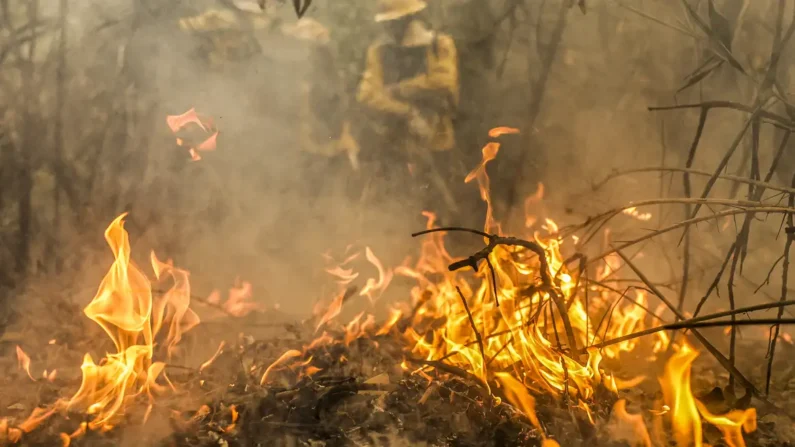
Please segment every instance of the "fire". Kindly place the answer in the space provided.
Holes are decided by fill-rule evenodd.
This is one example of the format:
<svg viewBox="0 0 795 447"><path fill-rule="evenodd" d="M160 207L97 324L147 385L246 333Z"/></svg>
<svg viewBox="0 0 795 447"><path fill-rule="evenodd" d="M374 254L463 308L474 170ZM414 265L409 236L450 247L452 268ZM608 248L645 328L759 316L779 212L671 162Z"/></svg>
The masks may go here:
<svg viewBox="0 0 795 447"><path fill-rule="evenodd" d="M29 356L24 352L20 346L16 346L16 354L18 362L18 366L21 370L25 371L29 378L34 381L36 380L32 375L30 371L30 366L31 360Z"/></svg>
<svg viewBox="0 0 795 447"><path fill-rule="evenodd" d="M651 356L669 347L670 339L663 331L647 339L631 339L599 349L591 345L642 331L650 326L649 298L644 290L632 289L622 292L590 284L578 269L569 269L564 252L572 240L561 236L557 222L540 216L527 221L531 246L491 244L502 230L493 214L486 165L498 155L500 143L490 142L483 148L481 164L466 176L466 182L477 180L487 211L484 228L490 251L482 253L483 262L466 264L476 268L473 274L448 267L462 260L453 257L444 246L445 231L432 232L422 238L419 258L388 269L368 246L363 250L371 275L362 275L349 265L362 254L349 247L339 262L326 255L332 265L325 269L340 289L336 295L315 307L312 323L318 336L300 349L287 349L269 365L253 365L250 373L261 373L259 385L271 384L277 371L290 370L300 379L322 372L307 351L334 344L349 346L356 340L370 336L377 349L380 337L391 337L403 343L402 371L428 379L428 388L419 403L427 401L436 382L430 374L443 363L473 377L481 386L485 402L495 405L507 404L529 420L539 433L544 447L560 446L547 433L536 413L536 395L544 393L561 399L581 420L595 423L594 398L600 388L614 391L639 385L646 376L618 377L601 369L602 361L619 359L627 353L649 349ZM150 259L156 281L172 283L167 292L153 293L152 282L131 260L130 245L122 214L109 225L104 235L116 258L84 313L99 325L113 342L115 350L97 364L87 352L82 363L82 384L72 398L36 412L17 427L8 427L8 422L0 419L0 435L14 443L57 410L82 411L93 417L70 435L62 434L64 445L91 430L110 430L137 400L148 398L147 418L152 412L154 397L169 390L157 380L164 376L165 360L178 354L182 337L200 322L190 307L189 273L151 254ZM630 415L622 399L615 404L612 417L618 428L614 436L644 447L653 445L643 416L654 417L653 433L662 432L662 420L668 420L676 445L702 446L702 420L720 429L729 447L746 447L742 434L756 429L756 413L752 408L714 416L694 397L690 385L691 364L699 354L684 341L677 343L660 379L664 402L656 402L654 411ZM398 275L414 283L408 300L384 306L390 313L383 323L376 322L375 311L362 310L348 321L338 321L347 300L357 294L352 282L361 276L366 279L358 295L374 307ZM229 298L222 303L220 293L214 291L207 301L239 317L256 309L249 282L229 290ZM597 283L618 275L622 262L618 256L607 256L595 271ZM205 124L192 109L184 114L167 118L174 132L191 122L205 130ZM230 406L231 420L222 431L233 432L240 422L237 407ZM30 375L30 358L17 346L18 365ZM203 373L227 347L222 342L215 354L198 369ZM498 128L489 133L492 138L519 132L510 128ZM436 215L426 211L427 230L434 230ZM540 201L544 190L542 184L529 206ZM344 354L337 354L340 364L348 361ZM52 381L56 371L43 375Z"/></svg>
<svg viewBox="0 0 795 447"><path fill-rule="evenodd" d="M115 260L99 287L97 294L84 310L85 314L102 328L114 343L116 352L107 354L102 363L96 364L90 354L85 355L82 367L83 377L81 387L64 406L68 411L85 411L94 417L88 424L89 429L109 429L114 425L130 403L145 393L152 400L154 395L165 391L166 387L156 382L166 366L162 361L154 361L156 338L162 328L168 329L160 345L166 349L166 357L170 357L184 334L199 323L199 318L190 308L190 290L187 271L174 267L171 262L160 262L152 252L150 259L157 279L170 277L173 283L172 288L158 296L153 296L151 283L144 273L131 262L129 237L123 226L126 214L122 214L113 221L106 230L105 237L113 252Z"/></svg>
<svg viewBox="0 0 795 447"><path fill-rule="evenodd" d="M733 410L724 415L714 415L700 402L693 396L690 385L690 375L692 362L698 357L698 353L686 343L682 343L675 354L667 362L664 375L660 380L666 405L671 410L666 412L669 417L674 432L677 445L692 445L698 447L703 445L702 436L702 417L707 422L717 427L723 434L724 440L729 447L746 447L742 432L750 433L756 430L756 411L752 408L745 410Z"/></svg>
<svg viewBox="0 0 795 447"><path fill-rule="evenodd" d="M615 404L611 416L611 422L613 423L610 427L611 434L614 439L627 441L631 446L653 447L650 436L641 414L629 414L626 409L626 400L620 399Z"/></svg>
<svg viewBox="0 0 795 447"><path fill-rule="evenodd" d="M263 306L253 300L253 288L250 282L244 281L239 285L229 289L227 299L222 302L220 292L214 289L205 301L210 304L222 309L226 314L237 317L243 317L253 312L259 311L263 311Z"/></svg>
<svg viewBox="0 0 795 447"><path fill-rule="evenodd" d="M660 307L652 314L646 290L631 288L624 292L592 284L588 289L592 301L586 306L585 295L586 287L580 271L568 269L563 252L568 242L560 235L557 223L549 219L534 217L529 226L544 223L527 239L540 246L544 256L540 259L537 252L520 247L489 244L488 262L478 263L473 279L447 267L458 261L445 248L443 230L424 235L419 256L415 263L407 262L393 270L394 274L415 281L410 301L393 305L387 324L369 325L372 315L361 312L347 323L336 323L344 337L323 343L350 343L358 337L387 336L396 332L404 341L406 359L400 365L404 371L425 376L432 384L428 362L442 362L474 375L496 402L502 397L524 415L545 436L536 414L533 394L546 393L568 399L571 408L593 423L594 418L590 410L597 387L615 391L636 386L647 379L644 375L619 378L600 369L602 358L614 360L629 352L648 351L647 359L669 348L670 340L665 332L608 346L600 350L579 348L642 331L652 326L651 318L659 319ZM661 382L666 400L655 419L670 418L674 440L680 445L701 445L701 418L722 429L731 446L743 447L741 429L751 430L756 417L752 410L720 416L709 415L694 398L689 386L690 364L697 354L683 342L678 343ZM485 233L500 235L500 224L493 217L486 165L498 155L500 143L490 142L482 149L482 162L466 176L466 183L477 179L482 199L487 205ZM622 401L615 406L615 417L629 429L623 430L635 445L651 446L651 438L640 414L630 415ZM325 308L318 308L319 325L332 329L344 303L342 292ZM596 282L616 278L622 265L620 257L611 254L596 267ZM341 263L327 270L341 284L348 285L358 277L359 272ZM369 250L366 257L379 271L379 280L371 279L366 284L382 284L381 292L388 287L384 267ZM428 230L434 230L435 214L424 211ZM536 196L528 202L528 209L542 198L544 188L540 185ZM495 129L490 136L496 137L505 133L502 129ZM610 231L605 231L605 243L609 244ZM556 442L545 437L546 445Z"/></svg>

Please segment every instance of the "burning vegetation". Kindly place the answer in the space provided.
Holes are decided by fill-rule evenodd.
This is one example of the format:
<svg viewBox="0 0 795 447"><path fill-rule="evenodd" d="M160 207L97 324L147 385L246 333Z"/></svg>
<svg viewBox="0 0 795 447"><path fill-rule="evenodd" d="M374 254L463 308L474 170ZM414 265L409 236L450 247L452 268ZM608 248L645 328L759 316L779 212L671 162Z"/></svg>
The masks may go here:
<svg viewBox="0 0 795 447"><path fill-rule="evenodd" d="M355 36L337 36L311 18L285 24L264 12L279 2L223 0L224 8L173 21L209 49L202 70L186 67L192 77L230 75L263 49L253 35L260 32L309 56L317 75L284 69L296 88L268 106L291 118L269 121L267 130L225 139L257 120L251 103L226 120L212 102L167 112L154 114L132 99L146 83L132 75L126 44L114 49L119 77L107 87L123 105L106 111L108 116L126 115L98 138L97 150L68 165L63 147L71 128L104 127L67 125L65 77L69 0L59 1L59 35L47 48L59 54L53 130L58 156L44 164L53 172L53 230L58 237L64 200L82 212L75 225L84 229L99 216L113 258L90 301L50 300L24 304L17 325L0 326L6 373L0 380L0 446L333 446L364 445L690 447L782 447L795 445L795 369L789 282L790 250L795 237L795 178L783 174L795 160L791 138L795 123L788 43L795 34L795 4L781 0L758 15L774 12L767 63L735 56L749 1L702 2L703 10L681 0L688 30L623 4L615 7L643 21L628 42L646 34L648 22L702 41L697 69L686 76L679 94L717 75L751 84L742 100L710 100L647 109L657 114L696 111L697 121L678 168L667 162L664 121L661 165L613 172L589 188L586 202L597 201L599 190L621 177L661 174L659 197L599 211L579 222L576 209L549 211L545 194L571 185L540 178L530 195L518 185L529 151L506 151L519 138L532 147L557 128L537 120L554 64L581 67L586 56L561 47L570 11L588 12L591 2L560 0L553 20L544 2L507 1L489 30L473 41L437 30L418 15L427 9L444 16L450 7L417 0L379 1L373 20L385 24L386 35L350 49ZM406 238L409 255L399 262L369 240L333 250L308 242L323 268L302 270L308 283L322 276L323 293L306 297L296 285L272 293L285 295L267 306L256 293L272 279L241 275L227 291L197 286L206 274L175 254L181 250L155 244L147 259L131 242L155 218L137 215L141 202L165 197L152 215L171 209L170 179L150 182L149 155L131 148L155 146L144 117L156 116L172 151L154 160L203 174L183 197L216 198L205 218L258 220L252 206L233 201L232 178L240 192L264 176L250 159L224 165L221 159L248 137L276 133L305 152L296 186L308 200L338 184L311 182L331 171L354 177L359 212L394 193L382 178L392 174L417 207L426 227ZM36 130L16 131L22 122L35 122L32 105L20 114L0 102L0 149L0 186L11 174L9 160L24 173L11 184L21 192L13 207L20 240L12 254L17 273L11 281L0 270L0 286L29 274L37 261L63 273L62 256L49 257L59 237L34 246L33 192L42 171L27 148L40 146ZM511 121L512 110L484 119L486 96L472 94L493 54L496 32L504 29L508 45L494 73L499 80L506 68L515 32L531 28L540 64L527 91L506 88L509 96L534 98L529 111ZM28 26L0 27L0 63L13 59L21 67L13 80L30 101L37 96L35 46L40 25L38 0L9 12L9 2L0 0L0 18L27 15ZM708 128L720 111L742 116L741 127L711 170L698 169ZM764 280L755 283L742 273L755 262L754 230L781 218L766 248L784 246ZM697 290L695 251L728 235L732 246L717 255L720 266L706 291ZM257 160L275 177L288 164L287 153ZM294 0L291 9L300 18L329 1ZM622 20L614 33L599 21L605 54L624 31ZM662 175L681 176L681 197L668 198ZM287 242L274 255L278 262L308 256ZM102 201L100 191L116 183L137 192ZM300 317L281 312L278 302L312 303ZM199 243L182 233L186 222L174 219L174 245ZM333 54L363 59L354 77ZM272 212L288 230L302 219L278 209ZM461 200L449 179L477 194L471 204ZM86 174L87 199L66 179ZM711 225L708 244L694 241L700 224ZM363 126L367 115L389 115L381 125ZM123 139L123 156L100 154ZM145 159L141 169L126 166L131 153ZM664 258L672 271L668 284L659 280ZM258 233L263 245L288 236ZM211 235L254 245L253 237ZM671 222L670 207L681 207L684 218ZM284 191L283 176L263 188ZM477 2L455 1L479 16ZM767 285L777 286L778 295L756 294ZM136 25L148 9L134 6ZM457 155L461 141L477 149ZM651 182L637 180L633 187L649 190ZM224 262L220 256L206 261L214 269ZM374 145L395 153L372 155ZM0 210L10 202L0 188ZM743 294L765 298L746 304ZM767 310L776 318L756 318Z"/></svg>
<svg viewBox="0 0 795 447"><path fill-rule="evenodd" d="M395 436L413 443L565 446L589 442L623 442L635 446L696 446L724 444L731 447L744 447L758 428L757 411L751 404L753 385L747 387L745 397L735 398L728 388L697 397L692 386L693 361L700 355L689 339L699 340L721 365L727 360L702 337L695 322L714 320L727 312L695 318L681 314L618 248L594 263L576 252L580 240L548 218L525 239L504 236L492 213L486 164L498 156L500 145L496 140L484 147L482 162L465 179L477 181L488 210L483 230L435 227L435 214L426 211L427 229L414 235L421 239L420 256L393 268L384 266L369 247L360 252L350 246L339 258L325 254L338 293L317 303L311 319L282 326L287 339L255 340L242 332L236 341L225 342L199 367L179 366L184 359L181 342L202 324L192 309L189 273L151 254L152 279L131 260L131 247L123 213L108 226L104 236L116 258L83 314L103 329L115 348L97 363L87 352L82 363L82 382L73 395L40 404L26 419L3 418L1 434L4 444L43 444L82 445L92 440L117 439L120 432L147 428L156 420L167 420L172 434L155 437L161 445L260 445L265 440L293 439L308 442L385 444ZM251 285L233 289L223 305L217 292L204 301L239 319L257 308L246 303ZM464 230L484 240L485 247L465 259L453 257L445 245L445 234ZM33 382L55 384L55 372L32 375L30 357L18 346L19 369ZM627 265L641 280L623 291L609 285L626 279L618 275ZM402 282L411 286L404 300L384 302L383 298ZM374 274L356 287L361 257ZM350 318L343 315L352 301L365 308ZM494 129L493 138L514 130ZM138 442L156 442L139 434ZM680 321L665 325L672 315ZM767 412L772 404L761 398Z"/></svg>

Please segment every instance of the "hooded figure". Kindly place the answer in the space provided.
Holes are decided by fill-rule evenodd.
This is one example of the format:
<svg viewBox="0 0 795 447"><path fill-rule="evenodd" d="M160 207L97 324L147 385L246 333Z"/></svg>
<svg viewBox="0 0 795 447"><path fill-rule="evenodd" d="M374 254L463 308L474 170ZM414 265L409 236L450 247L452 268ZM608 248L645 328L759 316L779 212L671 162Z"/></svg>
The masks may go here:
<svg viewBox="0 0 795 447"><path fill-rule="evenodd" d="M388 162L388 170L399 169L425 173L418 175L429 183L425 186L445 202L448 208L455 208L455 201L448 186L450 160L440 159L439 153L450 152L455 145L453 120L459 101L458 61L456 47L451 36L431 31L417 15L428 6L423 0L381 0L375 21L384 25L386 35L368 47L365 71L359 86L357 99L368 113L371 137L378 143L368 142L376 152L391 151L398 159L398 163ZM438 208L439 204L432 202L431 207ZM400 163L405 158L407 163Z"/></svg>

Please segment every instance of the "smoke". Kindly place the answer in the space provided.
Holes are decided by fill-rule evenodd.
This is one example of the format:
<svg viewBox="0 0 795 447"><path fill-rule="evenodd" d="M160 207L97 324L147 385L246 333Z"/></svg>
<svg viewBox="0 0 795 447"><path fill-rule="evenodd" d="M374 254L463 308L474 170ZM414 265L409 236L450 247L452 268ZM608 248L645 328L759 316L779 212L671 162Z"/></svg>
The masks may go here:
<svg viewBox="0 0 795 447"><path fill-rule="evenodd" d="M120 212L130 211L129 226L139 260L152 249L193 272L192 279L199 294L230 286L238 276L255 283L255 295L299 312L316 299L323 281L320 253L352 244L369 245L387 266L396 264L417 247L408 234L422 227L422 203L405 203L398 193L366 201L367 164L355 173L346 157L334 161L300 151L307 130L317 123L306 117L306 87L320 84L334 100L314 111L314 121L338 122L353 102L366 48L381 31L372 20L372 3L316 1L307 16L326 27L331 57L319 58L318 43L300 39L283 31L298 24L290 4L271 1L264 12L241 0L239 10L222 1L114 1L108 2L68 2L67 91L65 108L65 158L78 160L70 173L82 187L92 177L93 191L77 192L85 201L51 238L43 238L33 247L35 265L48 263L48 239L55 239L80 281L101 277L109 256L100 235L106 224ZM426 17L437 28L454 36L460 55L462 91L458 146L463 174L477 162L488 128L506 125L522 129L521 137L506 139L496 162L490 168L498 210L520 221L524 198L544 182L546 212L562 223L571 223L612 205L663 194L681 196L681 180L649 174L621 177L594 194L590 186L612 170L643 166L683 166L697 121L698 111L648 112L648 106L697 101L706 98L748 101L750 93L736 86L743 80L724 69L703 84L673 95L708 53L698 29L688 26L682 10L664 2L646 2L635 10L604 0L588 2L587 13L569 9L550 66L545 65L559 15L558 3L516 12L515 19L501 21L512 2L488 4L474 0L432 1ZM193 108L212 118L220 133L217 150L192 163L165 124L165 117ZM726 0L718 5L738 27L733 46L741 61L765 60L772 38L760 24L768 17L764 7L735 8L748 2ZM712 170L744 118L727 111L711 116L694 168ZM57 33L51 31L39 43L43 120L52 121L56 78L48 58L57 48ZM217 34L190 28L190 23L212 7L239 23ZM483 220L476 189L460 185L463 215L448 223L476 225ZM39 16L54 30L59 19L59 2L40 2ZM47 194L47 162L55 154L51 141L38 154L43 160L36 186ZM37 200L43 235L54 226L49 198ZM775 145L774 134L763 131L762 165L768 164ZM23 20L27 7L18 1L14 20ZM679 213L669 209L652 210L656 218ZM381 150L361 140L363 154ZM740 155L727 168L738 169ZM371 119L366 111L355 119Z"/></svg>

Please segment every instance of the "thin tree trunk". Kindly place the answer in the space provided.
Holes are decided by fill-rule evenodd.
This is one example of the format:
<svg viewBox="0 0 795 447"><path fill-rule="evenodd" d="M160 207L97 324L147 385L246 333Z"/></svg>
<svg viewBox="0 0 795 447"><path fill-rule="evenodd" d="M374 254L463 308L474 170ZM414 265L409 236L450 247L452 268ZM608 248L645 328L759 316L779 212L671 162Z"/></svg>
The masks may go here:
<svg viewBox="0 0 795 447"><path fill-rule="evenodd" d="M548 43L544 48L542 55L541 72L532 87L531 96L532 100L525 126L527 139L533 139L533 129L542 109L544 95L553 66L556 59L566 26L569 8L565 1L561 3L556 22ZM517 173L507 197L507 204L506 215L509 222L517 203L517 199L521 189L519 184L523 176L523 172L526 168L527 154L533 151L520 151L516 166Z"/></svg>
<svg viewBox="0 0 795 447"><path fill-rule="evenodd" d="M62 259L56 245L62 240L62 220L61 215L62 183L65 178L64 172L63 137L63 125L66 90L66 59L68 0L60 0L59 11L59 26L60 30L56 79L53 157L53 164L52 168L55 174L53 226L48 251L51 257L55 271L60 273L62 265Z"/></svg>
<svg viewBox="0 0 795 447"><path fill-rule="evenodd" d="M29 45L24 71L24 93L27 98L25 109L25 116L23 134L23 144L20 145L18 154L20 162L18 209L18 241L16 253L16 265L18 274L23 274L27 272L30 266L30 255L33 217L32 200L33 178L33 162L32 152L36 146L34 139L38 133L33 124L34 104L38 102L34 79L35 73L35 54L37 39L33 38ZM28 6L28 20L30 24L37 24L39 0L31 0Z"/></svg>

